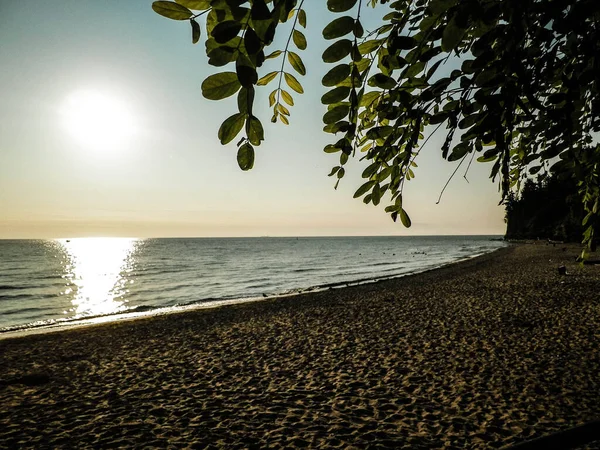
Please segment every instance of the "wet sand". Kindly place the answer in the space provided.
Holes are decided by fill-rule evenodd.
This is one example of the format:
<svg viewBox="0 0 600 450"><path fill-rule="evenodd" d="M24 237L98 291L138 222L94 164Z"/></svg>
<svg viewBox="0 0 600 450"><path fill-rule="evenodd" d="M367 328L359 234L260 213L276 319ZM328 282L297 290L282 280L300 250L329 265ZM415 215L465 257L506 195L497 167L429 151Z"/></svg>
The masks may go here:
<svg viewBox="0 0 600 450"><path fill-rule="evenodd" d="M575 261L577 246L519 245L427 273L382 282L210 310L202 310L0 340L0 448L120 447L191 448L221 447L428 448L497 448L600 418L600 266L580 266ZM560 276L556 267L565 263L568 275Z"/></svg>

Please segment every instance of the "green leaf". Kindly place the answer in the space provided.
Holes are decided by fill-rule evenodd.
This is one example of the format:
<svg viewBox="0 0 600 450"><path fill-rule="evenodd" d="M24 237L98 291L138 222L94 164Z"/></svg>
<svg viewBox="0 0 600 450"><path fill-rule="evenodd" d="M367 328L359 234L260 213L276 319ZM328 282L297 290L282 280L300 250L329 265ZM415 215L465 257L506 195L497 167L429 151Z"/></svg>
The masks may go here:
<svg viewBox="0 0 600 450"><path fill-rule="evenodd" d="M344 132L348 131L350 124L349 122L345 121L341 121L331 124L326 125L322 128L324 132L334 134L338 132Z"/></svg>
<svg viewBox="0 0 600 450"><path fill-rule="evenodd" d="M367 107L369 106L382 95L382 93L378 91L372 91L364 94L360 100L359 105L361 107Z"/></svg>
<svg viewBox="0 0 600 450"><path fill-rule="evenodd" d="M412 49L418 45L417 41L414 37L408 36L397 36L391 39L390 46L392 50L408 50Z"/></svg>
<svg viewBox="0 0 600 450"><path fill-rule="evenodd" d="M367 192L372 189L372 188L376 183L375 179L370 181L368 181L361 186L355 193L353 197L358 198L365 194Z"/></svg>
<svg viewBox="0 0 600 450"><path fill-rule="evenodd" d="M289 110L281 103L280 103L278 104L277 104L276 108L280 113L284 115L289 116L290 114Z"/></svg>
<svg viewBox="0 0 600 450"><path fill-rule="evenodd" d="M258 36L265 46L267 46L271 44L275 36L276 29L277 23L273 20L254 20L251 25Z"/></svg>
<svg viewBox="0 0 600 450"><path fill-rule="evenodd" d="M265 59L272 59L277 58L280 54L281 56L282 51L281 50L278 50L274 51L265 57Z"/></svg>
<svg viewBox="0 0 600 450"><path fill-rule="evenodd" d="M238 93L237 101L238 105L238 109L240 113L244 113L247 114L251 113L255 95L255 90L253 86L249 86L248 88L243 87Z"/></svg>
<svg viewBox="0 0 600 450"><path fill-rule="evenodd" d="M193 10L206 10L210 8L211 6L211 1L209 0L177 0L177 3L181 4L183 6Z"/></svg>
<svg viewBox="0 0 600 450"><path fill-rule="evenodd" d="M279 89L276 89L269 94L269 106L272 107L276 102L276 98L278 90Z"/></svg>
<svg viewBox="0 0 600 450"><path fill-rule="evenodd" d="M253 168L255 157L255 152L253 146L248 143L244 143L238 150L237 157L237 161L239 166L242 171L247 171Z"/></svg>
<svg viewBox="0 0 600 450"><path fill-rule="evenodd" d="M404 209L400 209L399 214L400 212L400 218L403 225L407 228L411 227L411 222L410 218Z"/></svg>
<svg viewBox="0 0 600 450"><path fill-rule="evenodd" d="M461 142L454 147L451 153L448 157L447 160L451 162L456 161L462 158L469 152L470 148L467 143L463 142Z"/></svg>
<svg viewBox="0 0 600 450"><path fill-rule="evenodd" d="M279 73L278 71L274 71L267 74L261 78L257 81L257 85L262 86L266 85L274 79L276 78Z"/></svg>
<svg viewBox="0 0 600 450"><path fill-rule="evenodd" d="M298 12L298 21L299 23L302 27L306 28L307 23L307 19L305 11L303 9L299 9Z"/></svg>
<svg viewBox="0 0 600 450"><path fill-rule="evenodd" d="M236 93L241 87L241 85L235 72L224 72L222 73L214 74L205 79L201 87L203 96L208 99L213 100L220 100L228 97Z"/></svg>
<svg viewBox="0 0 600 450"><path fill-rule="evenodd" d="M380 183L387 179L390 175L392 171L392 167L385 167L382 171L377 174L377 179Z"/></svg>
<svg viewBox="0 0 600 450"><path fill-rule="evenodd" d="M291 51L288 51L287 56L288 56L288 60L294 69L301 75L305 75L306 73L306 69L304 64L300 56L295 53Z"/></svg>
<svg viewBox="0 0 600 450"><path fill-rule="evenodd" d="M329 144L324 148L324 152L327 153L335 153L340 151L341 149L331 144Z"/></svg>
<svg viewBox="0 0 600 450"><path fill-rule="evenodd" d="M285 90L281 90L281 96L282 98L288 105L293 106L294 106L294 102L292 96L286 91Z"/></svg>
<svg viewBox="0 0 600 450"><path fill-rule="evenodd" d="M363 37L364 33L364 29L359 19L355 23L353 30L353 33L356 38L360 39Z"/></svg>
<svg viewBox="0 0 600 450"><path fill-rule="evenodd" d="M236 60L238 52L235 48L228 45L220 46L211 38L206 41L207 51L207 55L209 58L209 64L211 65L220 67L225 65ZM235 43L235 39L230 41L230 45ZM236 39L240 39L237 36Z"/></svg>
<svg viewBox="0 0 600 450"><path fill-rule="evenodd" d="M238 35L242 27L241 23L234 20L229 20L220 23L216 25L211 34L215 41L221 44L223 44L231 40Z"/></svg>
<svg viewBox="0 0 600 450"><path fill-rule="evenodd" d="M346 105L341 105L333 108L326 113L323 117L323 122L326 124L331 124L337 122L341 120L348 115L350 107Z"/></svg>
<svg viewBox="0 0 600 450"><path fill-rule="evenodd" d="M238 113L231 116L224 121L220 127L218 132L218 136L220 141L222 145L225 145L232 141L239 133L243 127L246 115L242 113Z"/></svg>
<svg viewBox="0 0 600 450"><path fill-rule="evenodd" d="M472 114L467 116L459 122L458 127L459 125L459 129L467 129L474 125L475 124L480 120L481 120L481 115L479 114Z"/></svg>
<svg viewBox="0 0 600 450"><path fill-rule="evenodd" d="M186 20L193 16L193 13L186 7L174 2L168 1L154 1L152 4L152 9L157 13L165 17L175 20Z"/></svg>
<svg viewBox="0 0 600 450"><path fill-rule="evenodd" d="M369 86L377 87L381 89L391 89L395 87L397 83L394 79L385 75L381 73L377 73L368 80Z"/></svg>
<svg viewBox="0 0 600 450"><path fill-rule="evenodd" d="M272 18L270 9L269 9L264 1L252 1L251 4L251 16L252 22L257 24L266 21L271 21ZM246 3L241 1L237 1L237 4ZM231 6L231 2L226 2L229 3Z"/></svg>
<svg viewBox="0 0 600 450"><path fill-rule="evenodd" d="M430 3L429 7L434 15L438 16L444 13L449 9L457 4L459 0L434 0Z"/></svg>
<svg viewBox="0 0 600 450"><path fill-rule="evenodd" d="M195 44L199 41L201 32L200 26L194 19L190 20L190 21L192 29L192 43Z"/></svg>
<svg viewBox="0 0 600 450"><path fill-rule="evenodd" d="M369 178L377 172L381 166L381 163L377 162L370 164L363 172L361 176L363 177L361 178Z"/></svg>
<svg viewBox="0 0 600 450"><path fill-rule="evenodd" d="M248 87L257 83L258 79L258 75L255 68L251 66L249 61L245 65L241 58L238 58L236 62L236 72L238 79L243 87Z"/></svg>
<svg viewBox="0 0 600 450"><path fill-rule="evenodd" d="M338 38L343 36L353 31L355 24L355 18L348 16L344 16L334 20L330 23L324 28L322 33L324 38L329 40Z"/></svg>
<svg viewBox="0 0 600 450"><path fill-rule="evenodd" d="M253 116L249 116L246 120L246 132L248 139L252 145L260 145L261 141L264 140L264 132L263 127L260 121L257 117Z"/></svg>
<svg viewBox="0 0 600 450"><path fill-rule="evenodd" d="M376 207L380 202L381 196L382 194L381 189L379 184L375 184L372 191L371 196L371 200Z"/></svg>
<svg viewBox="0 0 600 450"><path fill-rule="evenodd" d="M368 139L374 140L379 139L383 139L390 135L393 131L394 127L387 125L389 126L383 126L375 127L369 130L366 135Z"/></svg>
<svg viewBox="0 0 600 450"><path fill-rule="evenodd" d="M443 106L442 111L453 111L459 108L460 102L457 100L453 100L449 101Z"/></svg>
<svg viewBox="0 0 600 450"><path fill-rule="evenodd" d="M351 88L347 87L338 87L332 90L331 90L322 96L321 101L324 104L333 104L342 101L347 98L350 93Z"/></svg>
<svg viewBox="0 0 600 450"><path fill-rule="evenodd" d="M295 44L297 48L301 50L305 50L307 47L307 42L305 37L303 33L297 30L294 30L292 35L294 44Z"/></svg>
<svg viewBox="0 0 600 450"><path fill-rule="evenodd" d="M364 42L358 46L358 49L361 54L364 55L368 54L378 49L381 45L383 41L380 39L375 39Z"/></svg>
<svg viewBox="0 0 600 450"><path fill-rule="evenodd" d="M454 16L449 22L447 26L444 29L442 36L442 50L445 52L450 52L458 46L466 32L464 28L459 27L456 20L456 16Z"/></svg>
<svg viewBox="0 0 600 450"><path fill-rule="evenodd" d="M297 92L301 94L304 93L303 87L301 85L296 78L292 75L288 73L284 73L284 77L286 82L290 88Z"/></svg>
<svg viewBox="0 0 600 450"><path fill-rule="evenodd" d="M323 52L322 58L324 62L329 63L333 63L338 61L344 58L349 55L352 49L352 42L348 39L342 39L334 43Z"/></svg>
<svg viewBox="0 0 600 450"><path fill-rule="evenodd" d="M395 200L395 204L398 209L402 208L402 203L403 199L402 198L402 194L399 194L396 198Z"/></svg>
<svg viewBox="0 0 600 450"><path fill-rule="evenodd" d="M492 67L483 70L475 77L474 81L477 86L483 86L492 81L497 77L498 73L496 68Z"/></svg>
<svg viewBox="0 0 600 450"><path fill-rule="evenodd" d="M255 31L251 27L247 27L244 33L243 38L244 45L248 56L251 57L257 55L262 49L262 44L260 39Z"/></svg>
<svg viewBox="0 0 600 450"><path fill-rule="evenodd" d="M353 8L357 2L357 0L327 0L327 7L329 11L337 13L347 11Z"/></svg>
<svg viewBox="0 0 600 450"><path fill-rule="evenodd" d="M413 78L415 77L423 71L425 67L425 63L423 62L418 62L408 66L406 70L403 73L403 77L408 78Z"/></svg>
<svg viewBox="0 0 600 450"><path fill-rule="evenodd" d="M334 86L347 79L351 72L351 66L348 64L342 64L333 68L329 71L325 75L322 80L322 85L329 87Z"/></svg>

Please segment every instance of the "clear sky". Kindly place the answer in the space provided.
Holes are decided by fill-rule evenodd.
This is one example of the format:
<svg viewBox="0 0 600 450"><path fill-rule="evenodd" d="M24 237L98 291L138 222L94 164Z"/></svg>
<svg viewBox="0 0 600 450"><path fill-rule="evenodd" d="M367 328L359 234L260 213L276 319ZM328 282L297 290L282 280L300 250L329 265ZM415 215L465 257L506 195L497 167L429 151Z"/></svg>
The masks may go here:
<svg viewBox="0 0 600 450"><path fill-rule="evenodd" d="M301 53L309 73L301 79L307 93L295 97L290 126L271 124L267 98L271 85L258 89L257 111L265 127L266 141L258 148L254 170L243 172L237 167L235 142L223 148L216 137L220 123L235 111L235 101L211 102L201 97L200 82L216 70L206 64L203 42L192 46L189 23L172 21L153 13L149 0L75 0L69 1L7 0L0 4L0 238L21 238L90 236L251 236L458 234L503 234L505 229L497 184L488 179L490 164L473 164L465 181L462 168L446 191L440 204L435 205L440 192L455 166L440 158L441 135L431 140L420 156L415 179L407 183L403 202L414 224L409 230L390 220L383 201L378 208L351 197L361 183L362 162L351 162L337 192L327 175L339 158L321 150L333 137L322 132L321 78L328 68L319 58L326 45L320 36L327 17L323 1L308 0L308 49ZM104 129L100 130L91 118L103 121Z"/></svg>

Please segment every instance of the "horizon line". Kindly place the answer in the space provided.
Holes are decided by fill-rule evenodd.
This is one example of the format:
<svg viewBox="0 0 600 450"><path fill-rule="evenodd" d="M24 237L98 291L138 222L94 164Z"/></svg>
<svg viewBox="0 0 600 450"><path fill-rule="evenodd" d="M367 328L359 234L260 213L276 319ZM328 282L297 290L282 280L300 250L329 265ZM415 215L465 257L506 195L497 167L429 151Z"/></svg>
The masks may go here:
<svg viewBox="0 0 600 450"><path fill-rule="evenodd" d="M497 234L479 233L469 234L421 234L399 235L264 235L242 236L125 236L94 235L86 236L72 236L50 237L20 237L16 238L6 237L0 237L0 241L9 240L52 240L75 239L109 239L113 238L118 239L256 239L267 238L276 239L280 238L284 239L291 238L344 238L389 237L401 238L420 237L462 237L485 236L491 236L504 237L506 234Z"/></svg>

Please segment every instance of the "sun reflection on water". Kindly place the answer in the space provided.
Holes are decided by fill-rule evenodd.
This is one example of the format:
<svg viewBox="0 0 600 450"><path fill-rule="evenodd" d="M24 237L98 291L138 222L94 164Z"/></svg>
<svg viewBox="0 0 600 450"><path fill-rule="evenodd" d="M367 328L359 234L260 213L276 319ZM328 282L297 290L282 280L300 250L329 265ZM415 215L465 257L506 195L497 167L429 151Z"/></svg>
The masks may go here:
<svg viewBox="0 0 600 450"><path fill-rule="evenodd" d="M78 317L83 317L118 313L127 309L127 301L124 296L128 293L127 285L133 282L128 275L133 270L134 256L138 240L126 238L75 238L70 240L64 239L58 241L63 247L68 256L64 277L68 282L68 286L62 294L71 298L72 308L64 313Z"/></svg>

